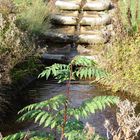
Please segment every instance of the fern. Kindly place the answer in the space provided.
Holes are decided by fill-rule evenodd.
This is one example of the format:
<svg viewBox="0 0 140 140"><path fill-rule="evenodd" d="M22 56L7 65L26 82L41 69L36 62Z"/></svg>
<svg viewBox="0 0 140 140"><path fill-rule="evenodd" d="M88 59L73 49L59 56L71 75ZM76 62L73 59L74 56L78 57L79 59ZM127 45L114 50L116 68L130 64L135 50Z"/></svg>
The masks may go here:
<svg viewBox="0 0 140 140"><path fill-rule="evenodd" d="M78 78L81 79L85 79L89 78L87 79L96 78L97 80L99 79L107 76L106 72L99 68L98 67L96 63L95 61L94 63L94 61L82 56L78 56L74 58L69 65L61 64L55 64L49 67L46 67L44 71L38 76L41 77L46 77L47 80L50 77L48 76L53 76L54 78L60 80L57 82L63 82L70 79L72 80L72 79L74 80Z"/></svg>
<svg viewBox="0 0 140 140"><path fill-rule="evenodd" d="M23 113L23 114L19 119L19 121L32 120L36 123L43 126L44 127L49 127L52 129L57 128L59 131L62 126L63 122L64 111L64 107L63 105L65 100L68 103L66 104L70 106L70 105L65 96L66 95L59 95L54 97L49 99L49 100L38 103L33 104L26 107L22 109L19 113ZM106 106L110 106L111 104L115 104L119 102L119 98L114 96L99 96L92 99L87 100L84 102L83 102L81 106L76 108L74 107L69 107L67 111L67 115L69 116L69 119L66 124L65 129L65 133L66 137L70 140L71 137L75 137L81 133L79 132L82 132L84 127L82 123L79 120L79 118L84 117L84 118L88 117L91 113L95 113L96 111L105 109ZM49 111L51 108L51 112ZM73 117L75 118L73 121ZM48 107L49 104L49 109ZM60 106L61 104L61 108ZM77 135L76 133L77 131Z"/></svg>
<svg viewBox="0 0 140 140"><path fill-rule="evenodd" d="M21 140L25 139L36 140L54 140L54 138L52 134L40 131L31 131L27 132L19 132L15 134L11 135L8 136L3 138L2 140Z"/></svg>
<svg viewBox="0 0 140 140"><path fill-rule="evenodd" d="M21 132L11 135L8 136L3 138L3 140L21 140L25 137L27 132Z"/></svg>
<svg viewBox="0 0 140 140"><path fill-rule="evenodd" d="M95 66L98 64L96 62L83 56L76 56L71 62L72 65L81 66L89 67L90 66Z"/></svg>
<svg viewBox="0 0 140 140"><path fill-rule="evenodd" d="M63 95L59 95L57 96L56 96L46 101L45 101L38 103L32 104L24 108L20 111L19 110L19 114L24 113L18 120L18 121L33 120L34 120L35 123L39 123L39 125L43 125L43 127L47 127L50 126L51 128L52 129L57 126L61 126L60 125L63 120L62 116L61 111L59 113L60 107L62 108L65 102L67 102L69 101L65 98L67 97ZM59 112L56 112L57 111Z"/></svg>
<svg viewBox="0 0 140 140"><path fill-rule="evenodd" d="M60 134L69 140L85 140L87 136L85 132L84 131L84 126L82 122L78 119L88 117L92 112L92 114L97 111L105 109L105 107L115 104L119 102L119 98L114 96L99 96L92 99L89 99L82 103L81 106L77 107L71 107L71 106L68 99L65 95L61 94L63 95L58 95L45 101L38 103L31 104L19 111L19 114L22 114L18 121L21 121L32 120L36 123L43 126L44 127L48 127L54 130L57 130L57 133ZM68 80L76 79L78 78L82 79L91 78L95 78L99 79L107 75L106 74L106 73L98 67L96 63L92 60L85 58L86 57L77 56L72 60L70 64L67 65L63 64L55 64L49 67L44 68L46 69L37 77L46 77L47 80L50 76L53 76L54 78L60 80L57 82L62 82ZM3 139L6 140L11 140L15 138L14 140L16 140L23 139L27 133L21 132L7 137ZM44 140L44 137L41 136L35 132L30 132L29 136L32 140L36 140L39 139ZM94 134L91 140L102 140L104 139L99 136L100 135ZM63 127L63 131L61 130Z"/></svg>
<svg viewBox="0 0 140 140"><path fill-rule="evenodd" d="M50 109L58 110L58 109L61 105L65 105L64 104L67 99L66 96L65 96L61 94L59 95L54 97L50 99L43 102L37 103L32 104L24 108L20 111L19 112L19 113L23 113L25 111L29 111L35 109L35 110L39 109L43 109L44 108L49 110Z"/></svg>
<svg viewBox="0 0 140 140"><path fill-rule="evenodd" d="M56 122L60 119L59 117L63 116L64 110L61 105L61 109L56 109L56 105L55 101L58 103L60 103L61 99L65 99L66 102L65 95L59 95L49 99L49 100L34 104L28 106L22 109L19 113L21 113L25 112L19 119L19 121L23 121L31 119L35 119L35 123L39 121L40 126L42 124L44 124L44 127L49 126L53 121ZM119 101L119 97L111 96L98 96L92 99L89 99L82 103L82 104L80 107L76 108L74 107L73 109L72 107L68 109L68 115L73 116L77 119L81 118L82 117L86 117L90 115L91 113L95 113L97 111L105 109L105 107L110 106L112 105L110 104L117 104ZM43 109L47 109L43 107L47 107L49 102L51 107L52 105L51 111L50 113L48 110L40 110ZM55 112L56 110L60 112ZM55 113L55 119L54 117L53 113L54 115ZM61 104L64 105L64 103ZM54 102L51 101L53 100ZM42 104L42 108L41 106ZM47 123L48 125L46 125ZM46 106L45 105L46 103Z"/></svg>
<svg viewBox="0 0 140 140"><path fill-rule="evenodd" d="M105 107L110 106L112 105L110 104L117 104L119 101L119 97L111 96L100 96L96 97L92 99L86 100L81 106L77 108L73 108L72 110L72 108L68 109L68 114L75 117L77 119L81 118L79 117L84 117L84 118L88 117L91 113L95 113L97 111L105 109Z"/></svg>
<svg viewBox="0 0 140 140"><path fill-rule="evenodd" d="M60 81L58 81L59 83L65 81L65 80L69 80L70 72L69 65L61 64L53 64L52 66L48 67L47 66L43 72L39 74L38 78L46 77L47 80L50 76L56 77L54 78Z"/></svg>

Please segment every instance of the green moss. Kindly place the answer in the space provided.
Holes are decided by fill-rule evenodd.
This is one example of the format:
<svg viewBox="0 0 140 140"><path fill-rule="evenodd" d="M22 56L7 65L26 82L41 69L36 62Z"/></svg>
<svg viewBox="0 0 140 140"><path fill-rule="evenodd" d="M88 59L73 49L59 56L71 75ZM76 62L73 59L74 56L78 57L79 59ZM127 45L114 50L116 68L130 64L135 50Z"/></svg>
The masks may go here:
<svg viewBox="0 0 140 140"><path fill-rule="evenodd" d="M39 58L35 57L30 57L32 58L27 58L29 59L15 66L11 71L11 76L13 83L23 79L24 77L29 76L37 76L38 74L38 70L44 65L40 62Z"/></svg>

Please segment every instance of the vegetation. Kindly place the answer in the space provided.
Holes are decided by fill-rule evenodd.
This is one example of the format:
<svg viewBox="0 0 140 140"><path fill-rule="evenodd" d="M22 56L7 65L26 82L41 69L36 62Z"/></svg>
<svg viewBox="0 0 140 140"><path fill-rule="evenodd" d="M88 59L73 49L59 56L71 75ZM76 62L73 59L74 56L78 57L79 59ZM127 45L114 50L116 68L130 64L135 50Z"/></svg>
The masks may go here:
<svg viewBox="0 0 140 140"><path fill-rule="evenodd" d="M140 4L139 0L119 0L118 5L119 8L122 15L121 17L122 21L126 27L127 28L131 28L135 31L138 31L139 26L140 22Z"/></svg>
<svg viewBox="0 0 140 140"><path fill-rule="evenodd" d="M18 63L22 61L26 57L30 54L31 54L33 49L30 44L27 34L19 30L15 23L16 19L16 15L7 10L3 8L2 7L0 14L0 22L1 20L0 29L0 62L1 80L2 83L9 83L11 82L10 77L10 70Z"/></svg>
<svg viewBox="0 0 140 140"><path fill-rule="evenodd" d="M92 114L96 113L96 111L102 110L106 107L111 105L118 104L120 112L116 114L119 130L114 130L109 123L106 127L113 137L118 140L128 138L134 139L139 131L139 121L140 123L139 115L136 116L134 111L135 105L127 101L123 102L119 102L119 98L114 96L98 96L92 99L89 99L82 103L78 108L71 105L70 90L70 84L72 80L88 79L97 80L115 91L120 91L118 90L129 92L135 96L140 97L140 55L140 4L139 0L118 0L117 3L118 7L117 22L115 23L116 35L112 43L103 56L105 60L104 71L95 62L84 57L76 56L69 65L63 64L53 64L52 66L46 67L44 71L39 76L39 78L45 77L47 79L53 77L58 80L59 83L66 82L67 90L67 95L62 94L41 102L30 105L22 109L19 113L21 116L18 121L24 121L31 120L45 128L49 128L49 130L39 131L20 132L3 138L5 140L17 140L21 139L42 140L52 140L58 137L62 140L66 139L71 140L105 140L97 134L91 125L87 123L86 125L81 122L81 118L85 118ZM39 66L35 59L32 55L36 54L40 48L36 49L40 44L36 42L41 34L45 32L49 27L49 15L53 13L55 10L53 1L37 0L0 0L0 85L11 83L11 80L17 81L27 74L31 75L38 70L37 67ZM3 112L8 108L9 104L5 99L5 95L0 92L0 112L5 115ZM108 75L105 71L109 73Z"/></svg>
<svg viewBox="0 0 140 140"><path fill-rule="evenodd" d="M28 61L28 57L29 57L34 54L36 54L42 50L39 45L40 45L38 39L41 32L43 32L44 26L47 30L46 26L48 21L48 17L49 11L51 8L51 3L44 2L43 0L38 0L34 1L28 0L22 0L24 1L17 0L13 1L9 0L4 0L6 1L0 1L0 63L0 81L1 85L2 83L6 84L11 83L11 79L10 74L15 74L11 76L15 78L16 75L22 75L17 78L23 77L21 76L27 74L34 72L31 70L30 72L28 68L23 71L19 70L17 70L17 68L13 69L17 64L22 63L22 65L25 60ZM31 67L30 64L26 67ZM33 33L39 33L35 35Z"/></svg>
<svg viewBox="0 0 140 140"><path fill-rule="evenodd" d="M122 91L127 92L132 94L130 95L135 95L136 97L140 96L139 92L140 90L139 83L140 85L140 61L139 57L140 47L140 36L139 32L140 14L139 10L140 6L136 9L137 5L136 6L137 0L131 1L132 0L127 0L125 1L119 1L118 5L119 5L118 13L117 13L119 21L116 22L114 26L115 26L116 37L114 37L112 45L106 50L106 53L104 50L104 57L105 61L104 68L110 73L108 77L104 79L103 78L100 82L107 86L109 88L113 89L113 91ZM131 5L129 5L129 2L131 2ZM129 11L131 12L129 14L128 10Z"/></svg>
<svg viewBox="0 0 140 140"><path fill-rule="evenodd" d="M51 1L49 2L42 0L21 0L23 1L19 0L15 0L15 4L16 2L19 8L18 21L20 25L21 28L24 29L25 29L33 33L42 33L46 31L49 27L49 23L48 20L50 13L51 10L51 14L52 14L54 10L53 3Z"/></svg>
<svg viewBox="0 0 140 140"><path fill-rule="evenodd" d="M18 113L23 114L19 119L19 121L32 120L36 123L38 123L44 127L49 127L54 134L49 133L49 137L44 136L41 131L39 134L34 132L24 133L21 132L14 135L11 135L4 138L4 140L9 140L13 139L13 140L26 138L25 137L25 136L29 138L32 137L33 140L34 136L37 139L46 139L46 137L49 139L54 139L59 135L61 140L65 138L69 140L73 140L77 139L78 140L93 139L93 140L97 139L104 140L100 136L95 133L94 131L90 132L90 130L84 131L86 130L83 123L80 120L80 118L84 118L88 117L91 113L94 113L99 110L103 110L106 106L110 106L111 104L115 104L119 102L119 98L114 96L99 96L92 99L87 100L80 105L82 106L76 107L72 107L70 103L70 80L74 80L76 78L81 78L79 79L86 78L97 77L98 79L101 78L106 75L101 69L97 68L97 66L95 62L86 58L82 57L79 56L72 60L70 64L69 65L59 64L55 64L51 66L46 68L39 76L39 77L43 77L45 76L47 80L51 75L57 79L59 80L59 82L67 81L67 94L66 96L62 94L54 97L48 100L30 105L22 109L22 110ZM93 70L94 71L94 75L92 75ZM88 72L91 71L90 73ZM50 137L51 134L51 138Z"/></svg>
<svg viewBox="0 0 140 140"><path fill-rule="evenodd" d="M9 90L8 86L19 80L23 79L24 76L31 75L37 71L37 67L40 67L40 63L37 63L39 60L38 54L42 51L37 41L38 37L33 35L34 30L39 30L39 26L41 26L41 22L43 22L45 14L48 14L44 11L47 11L46 5L43 5L43 0L35 4L39 6L40 6L40 10L35 7L36 9L35 11L32 6L32 14L30 10L30 17L27 18L23 20L22 15L27 15L27 13L25 14L26 11L28 14L31 7L29 1L24 1L24 5L23 6L23 1L5 0L0 0L0 112L1 114L0 119L5 115L4 110L6 111L9 106L8 102L6 100L10 99L9 95L6 95L2 92L5 92L5 88ZM40 21L40 23L34 23L37 21L31 22L29 23L28 18L32 17L32 21L35 16L36 11L37 10L38 14L37 15ZM28 21L27 27L23 26L26 23L22 21ZM29 24L30 24L32 28L28 28ZM35 24L38 25L38 26L34 26Z"/></svg>
<svg viewBox="0 0 140 140"><path fill-rule="evenodd" d="M114 91L118 91L120 90L132 93L136 96L139 96L139 92L140 90L139 86L140 82L140 61L139 57L140 45L140 36L139 34L135 34L137 35L127 37L122 40L118 41L114 43L112 48L109 49L105 56L106 61L106 65L105 67L110 74L108 77L108 78L102 80L102 82L106 85L111 86L111 89L112 87Z"/></svg>
<svg viewBox="0 0 140 140"><path fill-rule="evenodd" d="M112 125L112 123L108 120L107 119L104 125L107 130L108 133L110 133L112 136L112 140L128 140L126 139L131 140L135 140L137 137L139 140L138 135L140 134L138 134L140 130L140 112L138 115L135 111L135 107L136 109L137 103L135 102L131 103L129 100L125 100L118 103L120 104L117 104L118 108L116 115L118 126L117 130L116 127ZM109 134L108 135L108 139L110 139L110 138Z"/></svg>
<svg viewBox="0 0 140 140"><path fill-rule="evenodd" d="M106 96L96 97L93 99L88 100L79 107L78 108L72 107L69 108L68 105L70 105L70 104L67 99L64 95L58 95L48 100L38 103L30 105L21 110L20 113L25 113L18 119L21 121L30 120L34 120L35 123L39 123L39 125L43 125L41 126L45 128L48 127L52 129L50 130L59 135L61 134L61 139L64 137L68 139L69 140L76 140L74 139L80 140L84 140L88 137L87 133L84 132L84 125L79 119L79 118L84 117L84 118L88 117L91 113L95 113L98 110L102 110L106 106L111 104L115 104L119 101L117 97L110 96ZM32 137L33 132L29 132L28 134L23 132L24 133L17 133L16 135L12 135L5 138L3 139L6 140L18 140L24 138L27 134L29 138L31 135ZM39 136L45 132L35 133L34 131L34 137L38 138L43 138L45 139L44 136ZM103 140L103 139L93 132L91 135L92 138L93 136L93 140L98 137L98 139ZM50 133L49 136L51 135L52 139L56 139L56 136ZM67 116L65 113L65 105L67 102ZM65 116L67 120L63 120L64 116ZM65 128L63 132L63 127Z"/></svg>
<svg viewBox="0 0 140 140"><path fill-rule="evenodd" d="M39 75L39 77L43 77L45 76L47 80L50 75L51 75L55 77L55 79L56 79L60 80L57 82L61 82L71 79L69 80L74 80L78 78L83 79L90 79L94 77L96 77L96 79L99 79L104 77L107 76L107 73L99 68L98 67L98 66L94 61L89 59L82 56L78 56L74 58L69 65L63 64L55 64L50 67L46 67L44 71ZM77 67L74 67L75 66Z"/></svg>
<svg viewBox="0 0 140 140"><path fill-rule="evenodd" d="M23 61L22 63L18 64L12 69L10 73L13 83L19 82L19 81L23 79L23 77L28 75L37 77L39 70L40 69L43 67L43 64L42 64L39 56L30 56L32 57L28 57L28 59Z"/></svg>

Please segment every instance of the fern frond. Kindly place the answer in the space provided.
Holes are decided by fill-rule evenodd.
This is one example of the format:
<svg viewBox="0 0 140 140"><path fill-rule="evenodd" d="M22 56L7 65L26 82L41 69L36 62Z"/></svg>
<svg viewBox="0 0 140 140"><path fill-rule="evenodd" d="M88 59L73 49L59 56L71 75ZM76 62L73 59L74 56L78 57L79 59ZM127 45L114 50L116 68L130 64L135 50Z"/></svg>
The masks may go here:
<svg viewBox="0 0 140 140"><path fill-rule="evenodd" d="M84 125L83 122L80 121L75 119L71 119L67 121L66 124L65 129L65 133L69 132L73 130L83 130L84 129Z"/></svg>
<svg viewBox="0 0 140 140"><path fill-rule="evenodd" d="M27 132L21 132L11 135L4 137L3 140L22 140L27 137L27 139L34 140L54 140L54 138L53 134L42 131L29 131Z"/></svg>
<svg viewBox="0 0 140 140"><path fill-rule="evenodd" d="M81 67L74 72L74 73L76 76L77 77L81 79L85 79L89 78L89 79L93 78L100 79L107 76L106 72L101 69L100 69L96 67Z"/></svg>
<svg viewBox="0 0 140 140"><path fill-rule="evenodd" d="M19 114L24 112L25 111L35 110L39 109L43 109L44 108L50 110L48 109L58 110L58 109L61 105L65 105L63 104L65 103L67 99L66 96L65 96L61 94L56 96L55 96L49 99L50 100L43 101L39 103L35 103L27 106L23 108L23 109L19 111Z"/></svg>
<svg viewBox="0 0 140 140"><path fill-rule="evenodd" d="M37 123L37 122L44 127L45 127L51 126L51 130L52 129L57 126L60 125L60 121L61 123L63 119L61 115L60 117L61 114L58 113L55 115L52 113L41 110L32 110L30 111L29 111L22 115L18 120L18 121L33 120L34 120L35 123Z"/></svg>
<svg viewBox="0 0 140 140"><path fill-rule="evenodd" d="M86 66L84 67L88 66L86 67L93 66L97 65L96 62L83 56L76 56L71 62L70 64L72 65L79 66Z"/></svg>
<svg viewBox="0 0 140 140"><path fill-rule="evenodd" d="M47 80L50 76L52 76L54 77L60 74L60 71L68 69L68 65L62 64L55 64L57 63L53 64L52 66L46 67L44 71L43 72L39 74L38 78L46 77Z"/></svg>
<svg viewBox="0 0 140 140"><path fill-rule="evenodd" d="M71 130L71 131L64 134L67 139L68 140L85 140L85 135L83 134L83 130Z"/></svg>
<svg viewBox="0 0 140 140"><path fill-rule="evenodd" d="M87 79L87 78L91 79L92 78L96 78L97 80L107 76L107 73L101 69L97 67L96 61L95 63L94 61L87 58L83 56L78 56L74 58L71 63L72 65L76 66L76 68L74 72L73 71L73 75L75 75L75 77L82 79Z"/></svg>
<svg viewBox="0 0 140 140"><path fill-rule="evenodd" d="M35 121L37 121L45 114L47 117L49 115L48 112L41 110L33 110L29 111L22 115L18 120L18 121L22 121L35 119Z"/></svg>
<svg viewBox="0 0 140 140"><path fill-rule="evenodd" d="M95 140L106 140L108 139L104 138L97 134L96 133L92 135L92 133L89 139L89 136L86 134L88 133L86 133L82 130L73 130L67 133L65 133L65 138L66 136L67 140L88 140L86 139Z"/></svg>
<svg viewBox="0 0 140 140"><path fill-rule="evenodd" d="M101 69L97 67L97 65L94 61L87 58L83 56L76 56L71 62L69 65L61 64L55 64L49 67L45 67L47 68L37 77L46 77L47 80L50 77L48 76L53 76L54 78L58 80L59 83L69 80L70 80L70 76L71 78L71 80L75 80L76 78L85 79L90 78L88 79L95 78L98 80L104 77L106 77L106 72ZM75 68L73 69L71 69L71 66ZM70 74L71 72L71 75Z"/></svg>
<svg viewBox="0 0 140 140"><path fill-rule="evenodd" d="M62 112L60 108L59 110L60 105L61 107L67 102L69 101L67 100L66 96L62 95L58 95L54 97L49 99L50 100L39 102L41 103L36 103L28 106L22 109L19 113L23 113L23 114L18 120L18 121L33 120L36 124L38 121L39 125L43 125L43 127L47 127L50 126L51 128L52 129L57 126L61 124L63 119L62 114ZM51 113L49 110L49 109L51 109ZM44 108L45 110L43 110ZM48 110L46 110L47 108ZM56 112L57 111L59 112Z"/></svg>
<svg viewBox="0 0 140 140"><path fill-rule="evenodd" d="M66 69L59 71L55 78L56 79L58 80L58 83L61 83L70 79L70 72L69 68L67 69Z"/></svg>
<svg viewBox="0 0 140 140"><path fill-rule="evenodd" d="M43 127L47 127L50 126L51 128L52 129L57 126L62 122L62 116L60 115L63 115L59 112L62 112L57 110L59 109L60 105L62 107L66 101L67 102L68 102L66 96L62 95L58 95L54 97L49 99L49 100L38 103L33 104L26 107L22 109L19 113L24 113L18 120L18 121L33 120L36 124L38 121L39 125L43 125ZM52 109L52 112L49 111L49 109ZM58 112L57 113L54 111L58 111ZM47 108L48 110L47 112L46 110ZM44 108L45 110L43 110Z"/></svg>
<svg viewBox="0 0 140 140"><path fill-rule="evenodd" d="M8 135L8 136L3 138L3 140L21 140L26 136L27 132L18 132L20 133L16 133L12 135Z"/></svg>
<svg viewBox="0 0 140 140"><path fill-rule="evenodd" d="M90 115L91 113L95 113L97 111L105 109L105 107L110 106L112 104L117 104L119 101L119 97L113 96L98 96L92 99L87 100L83 103L82 104L80 107L76 108L69 108L68 110L68 114L75 117L77 119L79 119L81 117L86 117Z"/></svg>

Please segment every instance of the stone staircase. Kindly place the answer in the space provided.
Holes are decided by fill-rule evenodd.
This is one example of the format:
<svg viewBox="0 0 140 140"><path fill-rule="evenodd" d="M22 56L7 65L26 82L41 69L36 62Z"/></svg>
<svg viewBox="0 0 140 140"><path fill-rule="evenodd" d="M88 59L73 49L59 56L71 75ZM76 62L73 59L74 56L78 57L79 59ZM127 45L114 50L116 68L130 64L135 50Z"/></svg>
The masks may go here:
<svg viewBox="0 0 140 140"><path fill-rule="evenodd" d="M109 41L112 34L112 12L113 6L111 0L56 0L55 5L58 10L58 12L51 16L51 28L45 33L46 39L48 39L51 43L55 43L57 45L54 45L50 50L48 47L48 53L43 56L47 60L60 60L60 62L71 59L71 53L68 53L72 51L71 46L76 46L76 51L80 54L82 55L86 53L87 56L90 56L90 50L85 47L90 46L92 46L100 44L105 44ZM72 57L76 54L75 52L74 55L72 53ZM60 48L58 47L60 44ZM93 54L92 57L94 57ZM57 46L56 48L54 47Z"/></svg>
<svg viewBox="0 0 140 140"><path fill-rule="evenodd" d="M46 37L53 40L55 42L62 43L67 42L67 43L88 44L93 44L104 43L108 42L109 39L111 34L110 32L111 20L111 16L109 12L111 8L111 4L110 0L56 0L55 5L58 9L58 13L55 13L57 14L51 16L51 22L52 26L49 31L45 33Z"/></svg>

